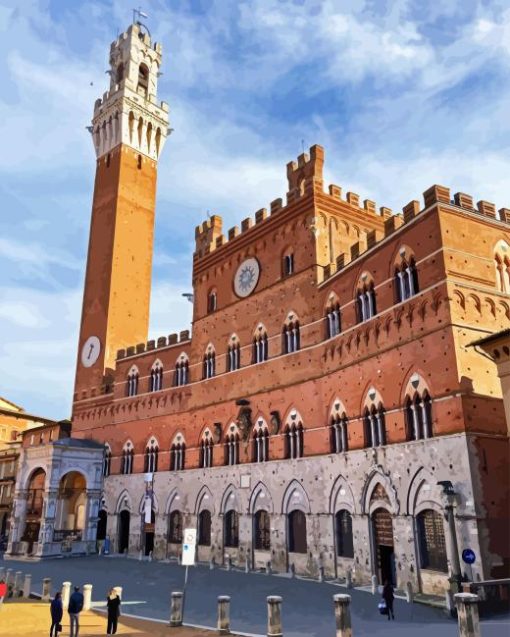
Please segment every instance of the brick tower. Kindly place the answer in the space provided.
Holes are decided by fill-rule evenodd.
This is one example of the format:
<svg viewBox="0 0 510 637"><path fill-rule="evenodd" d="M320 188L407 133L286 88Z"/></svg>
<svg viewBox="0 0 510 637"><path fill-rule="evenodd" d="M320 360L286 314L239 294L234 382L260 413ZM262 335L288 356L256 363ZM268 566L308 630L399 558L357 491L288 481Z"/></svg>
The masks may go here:
<svg viewBox="0 0 510 637"><path fill-rule="evenodd" d="M112 43L110 51L110 89L95 104L91 130L97 161L77 363L74 399L80 398L85 390L105 391L118 349L147 339L150 299L157 163L168 132L168 104L156 101L157 85L162 56L161 44L153 44L144 25L137 23L132 25Z"/></svg>

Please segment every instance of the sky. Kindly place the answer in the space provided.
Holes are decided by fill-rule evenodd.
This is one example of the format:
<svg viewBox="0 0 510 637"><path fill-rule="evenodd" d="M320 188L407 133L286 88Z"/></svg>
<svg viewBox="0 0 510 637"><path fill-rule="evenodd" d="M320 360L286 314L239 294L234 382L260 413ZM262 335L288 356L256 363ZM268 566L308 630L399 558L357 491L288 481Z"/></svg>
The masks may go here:
<svg viewBox="0 0 510 637"><path fill-rule="evenodd" d="M317 142L326 148L325 180L397 211L435 182L495 203L497 207L510 207L508 180L510 172L510 2L375 0L139 0L153 38L164 45L164 58L157 96L169 103L172 132L159 163L150 336L154 337L189 328L192 307L181 295L190 291L194 228L210 214L221 214L227 229L286 192L286 163ZM94 148L85 126L90 124L94 102L107 89L109 45L132 21L131 5L123 0L0 0L0 394L35 414L60 419L70 416L95 166Z"/></svg>

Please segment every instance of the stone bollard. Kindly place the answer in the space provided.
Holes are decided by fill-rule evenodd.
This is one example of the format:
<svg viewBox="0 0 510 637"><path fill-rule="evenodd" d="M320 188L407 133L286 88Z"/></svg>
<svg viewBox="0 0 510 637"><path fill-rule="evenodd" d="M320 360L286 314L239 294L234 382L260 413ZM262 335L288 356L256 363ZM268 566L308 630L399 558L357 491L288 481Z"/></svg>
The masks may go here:
<svg viewBox="0 0 510 637"><path fill-rule="evenodd" d="M267 561L266 566L266 575L270 575L272 572L272 570L271 561Z"/></svg>
<svg viewBox="0 0 510 637"><path fill-rule="evenodd" d="M31 589L31 583L32 575L30 574L25 574L24 582L23 587L23 596L24 598L28 598L30 597Z"/></svg>
<svg viewBox="0 0 510 637"><path fill-rule="evenodd" d="M92 598L92 591L93 587L92 584L85 584L83 587L83 596L84 600L83 605L83 610L87 610L86 611L90 610L91 606Z"/></svg>
<svg viewBox="0 0 510 637"><path fill-rule="evenodd" d="M459 593L454 595L455 602L458 613L458 617L459 637L480 637L480 628L478 606L479 598L477 595L470 593Z"/></svg>
<svg viewBox="0 0 510 637"><path fill-rule="evenodd" d="M170 623L170 626L173 627L182 626L183 620L183 592L172 592L171 595Z"/></svg>
<svg viewBox="0 0 510 637"><path fill-rule="evenodd" d="M138 559L140 561L144 560L143 559L143 552L140 548Z"/></svg>
<svg viewBox="0 0 510 637"><path fill-rule="evenodd" d="M116 593L118 595L119 599L122 599L123 587L121 586L116 586L112 588Z"/></svg>
<svg viewBox="0 0 510 637"><path fill-rule="evenodd" d="M318 572L318 576L319 582L324 582L324 577L325 579L324 572L324 566L319 566Z"/></svg>
<svg viewBox="0 0 510 637"><path fill-rule="evenodd" d="M406 582L406 591L405 589L406 597L406 601L411 604L412 604L414 600L414 596L412 584L410 581Z"/></svg>
<svg viewBox="0 0 510 637"><path fill-rule="evenodd" d="M42 593L42 601L48 602L50 601L51 593L51 578L44 578L43 580Z"/></svg>
<svg viewBox="0 0 510 637"><path fill-rule="evenodd" d="M268 596L267 599L268 621L268 628L267 637L282 637L283 635L282 629L281 612L282 597L278 596Z"/></svg>
<svg viewBox="0 0 510 637"><path fill-rule="evenodd" d="M350 608L351 596L344 594L335 594L333 597L335 609L336 633L336 637L352 637L352 630Z"/></svg>
<svg viewBox="0 0 510 637"><path fill-rule="evenodd" d="M231 571L232 567L232 559L230 555L227 555L226 558L226 569L227 571Z"/></svg>
<svg viewBox="0 0 510 637"><path fill-rule="evenodd" d="M352 573L351 569L347 569L346 573L345 584L346 588L352 588Z"/></svg>
<svg viewBox="0 0 510 637"><path fill-rule="evenodd" d="M62 605L64 609L64 611L66 611L69 604L70 595L71 587L71 582L67 581L63 582L61 591L62 601Z"/></svg>
<svg viewBox="0 0 510 637"><path fill-rule="evenodd" d="M371 580L371 586L372 594L375 595L378 591L378 586L377 577L376 575L372 575Z"/></svg>
<svg viewBox="0 0 510 637"><path fill-rule="evenodd" d="M214 557L211 557L209 563L209 569L212 570L214 569L215 565L215 561Z"/></svg>
<svg viewBox="0 0 510 637"><path fill-rule="evenodd" d="M22 595L23 585L23 574L21 571L17 571L15 575L14 586L14 591L13 595L16 597L20 597Z"/></svg>
<svg viewBox="0 0 510 637"><path fill-rule="evenodd" d="M249 573L251 569L250 568L250 558L248 554L246 555L245 566L245 573Z"/></svg>
<svg viewBox="0 0 510 637"><path fill-rule="evenodd" d="M294 563L291 563L289 567L289 572L292 578L296 577L295 576L295 567Z"/></svg>
<svg viewBox="0 0 510 637"><path fill-rule="evenodd" d="M218 596L218 608L217 629L220 634L230 634L230 596Z"/></svg>

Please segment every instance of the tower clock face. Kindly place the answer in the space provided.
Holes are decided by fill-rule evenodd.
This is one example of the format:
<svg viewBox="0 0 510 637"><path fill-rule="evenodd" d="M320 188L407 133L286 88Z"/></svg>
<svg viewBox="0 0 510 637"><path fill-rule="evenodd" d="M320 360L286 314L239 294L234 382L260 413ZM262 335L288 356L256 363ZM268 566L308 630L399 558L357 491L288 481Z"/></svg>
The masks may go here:
<svg viewBox="0 0 510 637"><path fill-rule="evenodd" d="M97 336L90 336L83 345L81 353L81 362L84 367L91 367L97 360L99 356L101 347L99 339Z"/></svg>
<svg viewBox="0 0 510 637"><path fill-rule="evenodd" d="M236 272L234 279L234 288L236 295L243 298L249 296L254 290L258 282L260 273L260 267L256 258L250 258L241 263Z"/></svg>

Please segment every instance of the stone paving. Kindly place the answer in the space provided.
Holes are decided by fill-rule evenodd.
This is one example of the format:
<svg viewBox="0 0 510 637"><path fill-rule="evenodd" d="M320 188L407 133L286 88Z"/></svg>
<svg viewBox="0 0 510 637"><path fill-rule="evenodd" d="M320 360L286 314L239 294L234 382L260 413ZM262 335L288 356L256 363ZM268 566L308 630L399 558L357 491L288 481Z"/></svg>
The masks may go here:
<svg viewBox="0 0 510 637"><path fill-rule="evenodd" d="M267 623L266 595L279 595L283 597L282 616L284 637L333 637L335 633L334 609L332 598L335 593L348 592L352 597L351 611L354 637L375 634L379 637L409 636L418 637L458 637L457 623L445 615L444 611L419 604L408 604L402 599L395 600L396 622L390 622L378 614L377 607L379 597L364 591L345 588L330 582L321 583L286 577L209 568L204 565L190 568L185 610L185 623L213 627L216 623L217 595L231 595L231 626L234 631L265 635ZM168 621L171 590L183 590L184 568L174 563L148 562L116 557L90 557L85 558L69 558L39 562L0 561L1 566L33 574L33 590L41 592L43 577L51 577L54 589L67 580L79 585L93 583L93 602L104 605L107 589L117 585L123 586L123 613ZM482 637L508 637L508 617L482 621Z"/></svg>
<svg viewBox="0 0 510 637"><path fill-rule="evenodd" d="M50 615L48 603L22 600L8 600L0 610L0 637L19 637L23 636L38 637L47 637L51 623L49 619ZM121 617L118 627L117 634L126 637L169 637L169 629L166 624ZM106 617L98 612L83 612L80 616L80 637L95 637L106 633ZM209 631L183 627L171 629L171 637L212 637L213 633ZM62 621L63 631L61 635L69 635L69 623L67 614L65 613Z"/></svg>

